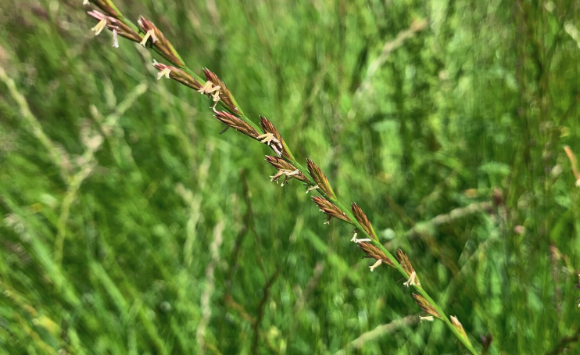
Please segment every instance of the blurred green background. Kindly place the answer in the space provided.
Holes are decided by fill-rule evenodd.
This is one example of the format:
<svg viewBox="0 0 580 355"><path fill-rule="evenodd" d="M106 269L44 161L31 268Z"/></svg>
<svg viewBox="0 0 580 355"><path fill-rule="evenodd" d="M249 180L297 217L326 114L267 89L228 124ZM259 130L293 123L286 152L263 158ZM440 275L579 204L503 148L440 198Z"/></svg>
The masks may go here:
<svg viewBox="0 0 580 355"><path fill-rule="evenodd" d="M296 180L281 188L268 180L276 171L263 160L269 149L232 130L220 135L223 125L211 116L208 99L172 81L156 81L150 52L125 40L114 50L110 31L95 37L90 30L95 24L80 0L2 0L0 4L0 109L0 354L459 354L467 352L441 322L419 322L420 311L396 270L382 266L370 274L368 261L351 241L352 229L337 220L323 226L324 218ZM424 286L450 315L456 315L479 350L483 339L493 339L489 354L579 354L580 193L563 146L580 155L580 2L573 0L432 0L242 0L116 0L118 8L131 19L146 15L165 33L192 69L210 68L222 78L248 116L270 118L299 159L311 158L324 169L342 202L357 202L371 219L388 249L401 248L410 256Z"/></svg>

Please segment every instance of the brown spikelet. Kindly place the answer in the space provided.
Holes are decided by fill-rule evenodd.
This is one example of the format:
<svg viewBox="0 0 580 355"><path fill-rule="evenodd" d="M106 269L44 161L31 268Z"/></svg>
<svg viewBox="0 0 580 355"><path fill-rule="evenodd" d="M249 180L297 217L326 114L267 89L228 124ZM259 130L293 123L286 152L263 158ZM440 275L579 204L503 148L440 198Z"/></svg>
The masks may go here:
<svg viewBox="0 0 580 355"><path fill-rule="evenodd" d="M410 261L406 255L401 249L397 250L397 260L398 258L400 264L407 274L409 276L415 271Z"/></svg>
<svg viewBox="0 0 580 355"><path fill-rule="evenodd" d="M180 68L185 67L185 64L177 52L169 41L165 37L161 31L150 21L146 19L141 15L138 20L138 23L141 29L145 34L146 37L148 32L152 34L147 38L144 37L141 43L144 45L150 44L154 47L168 60L173 64Z"/></svg>
<svg viewBox="0 0 580 355"><path fill-rule="evenodd" d="M271 178L278 178L286 172L293 172L298 170L295 166L283 159L279 157L270 156L266 156L266 160L280 172L282 172L279 177L275 175ZM300 171L298 173L290 176L286 175L288 179L289 178L295 178L308 184L308 178Z"/></svg>
<svg viewBox="0 0 580 355"><path fill-rule="evenodd" d="M381 250L370 243L362 242L361 241L358 245L367 255L369 258L373 258L377 260L380 260L384 263L390 266L395 266L392 260L387 257Z"/></svg>
<svg viewBox="0 0 580 355"><path fill-rule="evenodd" d="M238 109L234 103L234 101L230 92L225 85L217 75L205 67L203 70L206 77L208 81L212 82L214 86L220 86L220 99L224 106L228 108L231 112L235 113L239 113Z"/></svg>
<svg viewBox="0 0 580 355"><path fill-rule="evenodd" d="M307 159L307 166L310 174L319 187L328 197L332 199L336 199L336 196L329 183L327 178L318 166L311 160Z"/></svg>
<svg viewBox="0 0 580 355"><path fill-rule="evenodd" d="M359 223L363 228L365 231L372 239L377 240L377 238L375 234L371 224L367 217L360 207L355 203L353 203L352 206L352 211L354 216Z"/></svg>
<svg viewBox="0 0 580 355"><path fill-rule="evenodd" d="M466 339L469 343L469 339L462 325L455 316L450 316L450 318L451 322L456 329L457 329L464 339Z"/></svg>
<svg viewBox="0 0 580 355"><path fill-rule="evenodd" d="M334 217L342 220L348 223L351 223L349 217L344 213L336 206L329 201L321 197L316 196L311 199L317 204L321 211L328 215L328 221L324 223L329 224L331 217Z"/></svg>
<svg viewBox="0 0 580 355"><path fill-rule="evenodd" d="M227 112L221 111L216 111L214 116L219 120L227 125L232 128L242 133L255 139L259 136L258 132L252 127L247 123L241 119Z"/></svg>
<svg viewBox="0 0 580 355"><path fill-rule="evenodd" d="M123 17L121 13L115 5L112 0L90 0L92 1L89 1L93 3L108 15L115 18L120 20Z"/></svg>
<svg viewBox="0 0 580 355"><path fill-rule="evenodd" d="M438 318L441 319L441 316L429 302L422 296L418 294L413 293L412 295L416 302L426 313Z"/></svg>
<svg viewBox="0 0 580 355"><path fill-rule="evenodd" d="M265 134L266 133L272 133L275 137L277 140L282 141L283 140L280 134L277 130L273 125L266 117L260 116L260 120L261 126Z"/></svg>
<svg viewBox="0 0 580 355"><path fill-rule="evenodd" d="M106 16L108 15L95 10L87 12L89 15L99 21L106 21L106 25L107 29L111 31L115 31L118 35L128 39L135 42L141 42L142 37L130 27L123 22L111 16Z"/></svg>
<svg viewBox="0 0 580 355"><path fill-rule="evenodd" d="M264 133L269 133L273 134L276 139L277 139L279 143L276 143L278 152L280 152L283 157L289 160L294 160L294 158L289 152L286 148L285 143L283 139L278 131L274 126L266 117L260 116L260 122L262 129Z"/></svg>
<svg viewBox="0 0 580 355"><path fill-rule="evenodd" d="M161 72L165 70L169 70L169 77L174 80L178 81L180 83L193 89L198 90L202 88L202 85L193 77L182 70L178 68L160 63L154 63L154 67Z"/></svg>

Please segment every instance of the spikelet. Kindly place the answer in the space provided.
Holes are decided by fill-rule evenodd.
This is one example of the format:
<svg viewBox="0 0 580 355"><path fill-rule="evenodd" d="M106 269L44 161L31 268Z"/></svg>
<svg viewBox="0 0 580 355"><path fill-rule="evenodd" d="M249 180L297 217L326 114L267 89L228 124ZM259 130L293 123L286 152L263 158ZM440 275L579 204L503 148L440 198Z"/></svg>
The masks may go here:
<svg viewBox="0 0 580 355"><path fill-rule="evenodd" d="M307 159L307 166L311 176L319 187L324 193L327 196L332 199L336 199L336 196L329 183L327 178L318 166L311 160Z"/></svg>
<svg viewBox="0 0 580 355"><path fill-rule="evenodd" d="M392 260L387 257L381 250L370 243L362 242L356 244L367 254L367 257L377 259L375 260L380 260L384 263L390 266L395 266Z"/></svg>
<svg viewBox="0 0 580 355"><path fill-rule="evenodd" d="M267 143L279 156L282 156L288 160L294 160L294 157L290 154L288 149L286 149L285 143L283 139L278 131L274 126L266 117L260 116L260 122L262 129L264 133L263 137L264 139L263 143Z"/></svg>
<svg viewBox="0 0 580 355"><path fill-rule="evenodd" d="M246 135L255 139L259 136L258 132L251 126L246 122L239 118L227 112L223 111L216 111L214 116L219 120L224 123L228 126Z"/></svg>
<svg viewBox="0 0 580 355"><path fill-rule="evenodd" d="M181 69L171 66L156 62L152 65L159 71L158 79L165 76L193 89L197 90L201 89L202 85L194 78Z"/></svg>
<svg viewBox="0 0 580 355"><path fill-rule="evenodd" d="M431 315L437 318L441 319L441 316L429 302L422 296L418 294L413 293L412 295L416 302L426 313Z"/></svg>
<svg viewBox="0 0 580 355"><path fill-rule="evenodd" d="M223 105L233 113L239 113L238 109L234 103L234 100L230 92L225 85L217 75L205 67L203 70L207 80L211 82L215 87L219 87L219 97Z"/></svg>
<svg viewBox="0 0 580 355"><path fill-rule="evenodd" d="M367 217L360 207L355 203L353 203L352 206L352 211L354 216L359 223L363 228L365 231L372 239L377 240L377 238L375 234L371 224Z"/></svg>
<svg viewBox="0 0 580 355"><path fill-rule="evenodd" d="M284 185L289 179L294 178L303 182L308 183L307 177L299 170L293 165L280 157L266 156L266 160L279 171L275 176L271 176L271 180L277 182L279 178L285 175L285 179L283 182Z"/></svg>
<svg viewBox="0 0 580 355"><path fill-rule="evenodd" d="M179 68L184 68L185 64L170 42L166 39L162 32L150 21L141 16L138 19L139 26L145 34L140 43L144 46L149 44L157 49L166 59Z"/></svg>
<svg viewBox="0 0 580 355"><path fill-rule="evenodd" d="M329 222L332 217L337 218L344 221L348 223L352 223L348 216L343 212L336 206L329 201L321 197L316 196L312 198L314 202L318 205L319 209L327 215L327 220L324 224L329 224Z"/></svg>
<svg viewBox="0 0 580 355"><path fill-rule="evenodd" d="M142 39L142 37L130 27L123 22L111 16L109 16L101 12L95 10L87 12L89 15L99 21L99 25L95 26L96 29L100 24L100 29L96 30L96 35L105 27L109 30L118 35L128 39L135 42L140 42Z"/></svg>

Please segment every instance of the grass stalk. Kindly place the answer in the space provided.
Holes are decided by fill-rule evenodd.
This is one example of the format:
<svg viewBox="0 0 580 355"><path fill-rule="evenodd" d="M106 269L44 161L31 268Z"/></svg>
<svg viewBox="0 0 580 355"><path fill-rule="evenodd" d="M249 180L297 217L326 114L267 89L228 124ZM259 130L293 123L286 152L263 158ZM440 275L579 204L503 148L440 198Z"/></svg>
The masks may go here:
<svg viewBox="0 0 580 355"><path fill-rule="evenodd" d="M307 191L316 190L322 197L313 197L314 201L327 216L329 221L332 217L343 220L355 227L355 236L353 240L369 257L378 260L371 270L383 263L393 267L408 280L404 286L412 286L417 293L412 296L426 313L443 321L459 341L474 355L478 353L472 345L461 324L454 316L448 317L443 310L420 284L418 276L406 255L399 249L396 257L380 243L369 220L355 203L351 210L339 201L325 175L312 161L308 161L306 169L294 156L280 134L266 118L262 118L259 126L244 114L233 94L229 92L221 80L211 71L204 69L206 80L203 79L186 65L177 51L154 24L142 17L138 20L139 26L135 25L120 12L111 0L95 0L91 2L100 8L105 14L95 11L88 12L93 17L100 21L93 29L97 35L106 27L114 33L152 49L174 66L154 62L159 72L158 79L165 77L179 82L211 98L214 103L212 107L215 117L227 125L227 128L232 128L269 146L278 156L266 157L269 163L278 169L278 173L270 178L274 181L284 178L282 185L294 177L306 184ZM356 239L359 232L364 238ZM220 112L217 107L226 110Z"/></svg>

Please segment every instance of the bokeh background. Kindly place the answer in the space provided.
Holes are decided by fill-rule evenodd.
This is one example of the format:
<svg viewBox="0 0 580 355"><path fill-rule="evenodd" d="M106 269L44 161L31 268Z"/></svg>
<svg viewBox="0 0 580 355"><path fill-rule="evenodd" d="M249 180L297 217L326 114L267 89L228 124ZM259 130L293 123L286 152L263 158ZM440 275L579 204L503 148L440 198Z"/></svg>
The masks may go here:
<svg viewBox="0 0 580 355"><path fill-rule="evenodd" d="M300 183L293 181L282 188L268 179L276 171L263 160L269 149L232 130L220 135L223 125L211 116L208 99L172 81L156 81L151 52L125 40L114 50L109 31L97 37L89 30L94 24L81 0L4 0L0 2L0 300L0 354L458 354L467 353L441 322L419 322L420 311L397 271L383 266L369 273L370 263L350 240L352 229L336 220L328 226ZM488 354L579 354L580 193L565 146L580 156L580 2L573 0L538 1L532 0L316 0L294 1L262 0L116 0L118 8L133 21L142 14L157 24L193 69L210 68L223 79L249 117L265 116L272 120L299 159L311 158L322 167L343 202L357 202L372 220L383 242L391 251L401 247L411 258L424 286L450 315L457 315L478 350L492 339Z"/></svg>

